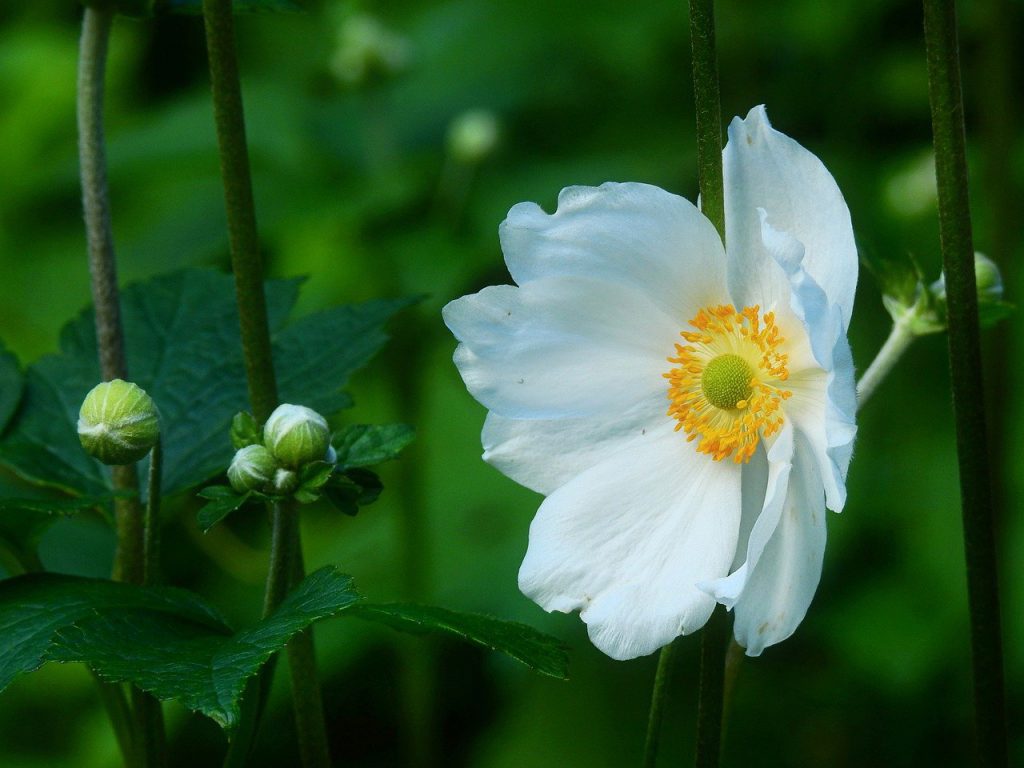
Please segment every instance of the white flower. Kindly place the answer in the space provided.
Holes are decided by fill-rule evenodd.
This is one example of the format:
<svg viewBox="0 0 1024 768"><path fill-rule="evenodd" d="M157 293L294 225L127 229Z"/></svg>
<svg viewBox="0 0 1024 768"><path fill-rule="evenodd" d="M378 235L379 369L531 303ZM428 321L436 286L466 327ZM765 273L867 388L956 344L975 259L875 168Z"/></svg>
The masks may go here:
<svg viewBox="0 0 1024 768"><path fill-rule="evenodd" d="M564 189L552 216L530 202L514 206L499 230L506 263L517 286L494 286L452 302L444 309L445 322L460 341L454 359L470 392L490 410L483 432L484 458L511 478L546 496L530 528L529 546L518 577L521 590L548 611L580 611L594 645L617 660L642 656L704 625L718 601L735 611L735 637L751 656L791 635L804 616L820 579L825 541L824 507L839 511L845 502L845 479L856 429L854 371L846 336L857 278L857 257L848 210L832 177L816 157L769 125L763 106L732 122L723 158L727 249L708 220L688 201L652 186L630 183Z"/></svg>

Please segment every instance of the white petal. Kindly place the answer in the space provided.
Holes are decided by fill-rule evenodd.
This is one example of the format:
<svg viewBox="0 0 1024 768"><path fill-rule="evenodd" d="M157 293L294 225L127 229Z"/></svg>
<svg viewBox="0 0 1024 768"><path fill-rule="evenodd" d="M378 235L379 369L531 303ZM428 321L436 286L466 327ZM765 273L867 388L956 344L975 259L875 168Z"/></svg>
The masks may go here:
<svg viewBox="0 0 1024 768"><path fill-rule="evenodd" d="M560 192L557 211L550 216L534 203L522 203L513 207L499 229L505 259L512 277L520 285L551 275L586 275L633 287L649 297L678 322L689 320L704 305L722 303L725 292L725 255L715 227L687 200L650 185L635 183L606 183L599 187L569 187Z"/></svg>
<svg viewBox="0 0 1024 768"><path fill-rule="evenodd" d="M786 421L767 452L768 470L766 483L763 489L756 489L753 503L760 503L761 510L746 541L745 561L728 576L699 586L728 609L732 609L743 592L749 576L756 568L758 561L779 523L787 493L792 464L794 435L792 425ZM745 508L749 500L744 497L743 502ZM749 489L744 482L744 492Z"/></svg>
<svg viewBox="0 0 1024 768"><path fill-rule="evenodd" d="M454 359L471 394L490 409L506 417L540 419L578 417L631 406L667 388L662 374L671 367L666 358L673 354L680 327L639 292L629 287L584 277L574 276L538 279L518 288L511 286L493 286L449 303L443 312L446 324L461 342Z"/></svg>
<svg viewBox="0 0 1024 768"><path fill-rule="evenodd" d="M580 473L633 442L639 444L654 439L654 430L668 421L666 392L662 391L624 411L614 411L583 419L536 420L510 419L489 412L483 431L484 459L512 479L530 489L548 495Z"/></svg>
<svg viewBox="0 0 1024 768"><path fill-rule="evenodd" d="M844 325L848 326L853 305L858 269L857 255L848 208L833 178L818 158L790 138L770 127L764 106L751 109L746 119L735 118L729 127L729 138L723 153L726 231L726 240L729 256L730 283L755 284L764 265L759 260L757 247L761 238L757 209L765 208L775 227L792 235L806 247L805 268L826 294L829 303L841 306ZM753 304L743 294L734 297L746 304Z"/></svg>
<svg viewBox="0 0 1024 768"><path fill-rule="evenodd" d="M785 405L786 414L811 441L823 480L828 507L840 512L846 500L845 480L856 433L856 396L853 364L840 308L829 304L825 293L805 268L806 258L801 244L790 235L774 228L761 210L763 242L766 248L787 275L790 289L789 303L793 314L803 324L816 365L804 368L796 358L790 360L791 377L787 385L794 395Z"/></svg>
<svg viewBox="0 0 1024 768"><path fill-rule="evenodd" d="M734 631L737 642L746 649L747 655L758 656L764 648L782 641L791 635L804 617L819 583L826 539L824 493L814 457L802 435L795 433L793 463L788 492L780 519L760 558L748 577L741 596L736 603Z"/></svg>
<svg viewBox="0 0 1024 768"><path fill-rule="evenodd" d="M630 446L577 476L544 500L531 526L529 548L518 576L521 590L547 610L570 611L580 609L594 645L614 659L627 659L651 653L677 636L692 632L705 624L715 601L697 588L696 583L724 576L734 555L740 515L740 468L731 462L716 462L700 453L667 423L646 443Z"/></svg>

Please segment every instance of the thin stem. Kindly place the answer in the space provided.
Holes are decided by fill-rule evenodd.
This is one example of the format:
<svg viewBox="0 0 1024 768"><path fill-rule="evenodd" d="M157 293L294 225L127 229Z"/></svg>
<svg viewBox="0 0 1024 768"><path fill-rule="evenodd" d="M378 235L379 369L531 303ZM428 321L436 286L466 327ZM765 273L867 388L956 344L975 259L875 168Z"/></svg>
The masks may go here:
<svg viewBox="0 0 1024 768"><path fill-rule="evenodd" d="M93 673L99 695L112 725L123 761L126 766L133 766L139 763L135 751L135 741L136 737L132 720L132 712L123 688L120 684L105 682Z"/></svg>
<svg viewBox="0 0 1024 768"><path fill-rule="evenodd" d="M719 763L720 750L723 721L726 655L729 639L729 624L727 612L721 606L717 606L703 630L701 646L700 685L697 726L697 740L695 764L698 768L715 768Z"/></svg>
<svg viewBox="0 0 1024 768"><path fill-rule="evenodd" d="M714 0L689 0L690 30L697 138L697 155L702 213L714 224L725 243L724 187L723 183L721 111L714 23ZM726 611L716 608L701 634L701 667L695 764L701 768L718 766L723 717L724 664L729 625Z"/></svg>
<svg viewBox="0 0 1024 768"><path fill-rule="evenodd" d="M938 196L940 236L946 280L949 352L958 455L971 628L978 763L985 766L1005 766L1008 762L1000 614L986 433L975 272L967 180L966 146L955 6L953 0L924 0L924 24Z"/></svg>
<svg viewBox="0 0 1024 768"><path fill-rule="evenodd" d="M725 242L721 112L714 24L714 0L690 0L690 30L696 118L698 173L702 212L715 226Z"/></svg>
<svg viewBox="0 0 1024 768"><path fill-rule="evenodd" d="M144 568L143 575L144 583L148 584L159 581L161 508L163 451L161 439L158 439L151 452L148 479L147 503L145 512L144 535Z"/></svg>
<svg viewBox="0 0 1024 768"><path fill-rule="evenodd" d="M660 741L661 724L663 717L664 706L676 651L677 640L662 648L659 657L651 699L644 750L643 768L655 768Z"/></svg>
<svg viewBox="0 0 1024 768"><path fill-rule="evenodd" d="M857 403L858 411L868 401L879 385L891 371L897 362L911 345L916 337L905 323L896 320L893 325L889 335L873 361L857 383Z"/></svg>
<svg viewBox="0 0 1024 768"><path fill-rule="evenodd" d="M77 95L80 169L84 217L87 239L99 362L103 380L128 379L121 319L107 180L103 121L106 61L114 13L113 9L86 7L83 14ZM138 496L138 475L134 465L113 467L112 474L114 490L129 492L115 499L115 517L118 541L113 576L129 583L143 583L146 571L143 515ZM142 766L163 766L164 734L160 703L141 691L133 688L131 694L139 746L136 756Z"/></svg>
<svg viewBox="0 0 1024 768"><path fill-rule="evenodd" d="M203 0L203 6L216 128L224 187L231 253L251 407L258 422L264 423L278 402L271 347L247 146L231 4L230 0ZM293 681L292 694L301 753L305 767L330 765L311 635L310 631L297 636L287 648ZM273 610L287 592L290 574L302 574L297 513L286 504L278 504L272 510L273 536L270 569L264 603L264 612ZM260 694L266 697L270 680L264 676ZM254 712L257 717L261 707L255 707Z"/></svg>
<svg viewBox="0 0 1024 768"><path fill-rule="evenodd" d="M264 423L278 402L264 289L262 260L260 255L235 42L231 0L204 0L203 5L215 120L225 198L231 255L240 320L241 335L251 405L257 422Z"/></svg>

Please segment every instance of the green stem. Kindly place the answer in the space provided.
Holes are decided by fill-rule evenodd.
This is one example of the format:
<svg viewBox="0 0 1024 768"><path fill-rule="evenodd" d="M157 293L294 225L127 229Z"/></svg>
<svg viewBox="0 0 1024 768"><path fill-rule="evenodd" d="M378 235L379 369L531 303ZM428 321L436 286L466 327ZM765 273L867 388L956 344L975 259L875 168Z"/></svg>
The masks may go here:
<svg viewBox="0 0 1024 768"><path fill-rule="evenodd" d="M697 136L697 153L701 210L714 225L725 243L724 188L723 184L721 111L715 38L714 0L690 0L690 30ZM723 718L724 667L729 625L725 610L716 608L701 634L701 666L695 763L701 768L718 766Z"/></svg>
<svg viewBox="0 0 1024 768"><path fill-rule="evenodd" d="M873 361L857 383L856 391L857 395L857 409L861 409L875 391L878 386L891 371L897 362L911 345L916 337L905 322L895 321L889 335Z"/></svg>
<svg viewBox="0 0 1024 768"><path fill-rule="evenodd" d="M250 400L257 422L264 423L278 402L270 338L246 137L231 0L203 0L203 7L216 127L225 195L230 244ZM292 694L300 745L305 767L330 765L311 633L303 633L289 644L288 653L293 682ZM287 505L275 505L272 514L273 536L270 569L264 603L265 610L273 610L287 592L289 571L301 566L300 558L288 563L294 552L300 551L296 511ZM264 697L269 690L269 681L259 687Z"/></svg>
<svg viewBox="0 0 1024 768"><path fill-rule="evenodd" d="M113 9L86 7L83 14L77 95L80 171L99 361L103 380L128 379L121 319L107 180L103 120L106 60L114 14ZM145 578L145 537L142 509L138 497L138 475L134 465L113 467L112 476L114 490L129 492L115 500L115 517L118 543L113 576L129 583L142 583ZM139 690L131 689L136 729L139 736L139 750L136 756L142 766L163 766L164 734L160 704ZM114 717L118 713L107 707Z"/></svg>
<svg viewBox="0 0 1024 768"><path fill-rule="evenodd" d="M697 739L695 765L699 768L715 768L719 763L721 739L723 724L726 655L729 639L729 622L727 613L724 608L717 606L703 630L701 640L700 686L697 725Z"/></svg>
<svg viewBox="0 0 1024 768"><path fill-rule="evenodd" d="M232 265L234 272L242 341L251 406L257 422L264 423L278 403L264 288L262 260L260 254L236 51L231 0L204 0L203 5L215 120L225 198Z"/></svg>
<svg viewBox="0 0 1024 768"><path fill-rule="evenodd" d="M138 764L135 748L136 737L133 724L132 715L124 689L120 684L105 682L93 673L100 699L111 722L123 761L126 766L133 766Z"/></svg>
<svg viewBox="0 0 1024 768"><path fill-rule="evenodd" d="M662 648L659 657L651 699L644 750L643 768L655 768L660 741L661 724L663 717L664 706L671 674L677 645L677 640Z"/></svg>
<svg viewBox="0 0 1024 768"><path fill-rule="evenodd" d="M161 516L162 474L163 453L162 441L159 437L151 452L148 479L147 501L145 513L144 532L143 583L150 584L159 581Z"/></svg>
<svg viewBox="0 0 1024 768"><path fill-rule="evenodd" d="M924 24L938 196L940 236L946 282L949 350L959 469L971 629L978 764L986 766L1005 766L1008 762L1003 673L1001 626L991 499L991 485L985 423L976 285L967 180L966 146L955 7L953 0L924 0Z"/></svg>
<svg viewBox="0 0 1024 768"><path fill-rule="evenodd" d="M715 39L714 0L690 0L690 27L697 138L698 175L701 200L701 211L716 227L725 242L721 112Z"/></svg>

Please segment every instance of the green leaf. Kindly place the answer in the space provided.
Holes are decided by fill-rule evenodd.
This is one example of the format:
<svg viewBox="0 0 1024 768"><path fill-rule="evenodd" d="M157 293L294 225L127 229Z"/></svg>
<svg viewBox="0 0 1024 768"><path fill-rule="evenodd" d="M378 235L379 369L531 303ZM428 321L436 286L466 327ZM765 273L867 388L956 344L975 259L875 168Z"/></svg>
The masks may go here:
<svg viewBox="0 0 1024 768"><path fill-rule="evenodd" d="M232 456L230 429L233 417L248 405L232 277L217 272L193 268L128 287L121 295L129 370L133 381L147 391L161 410L165 494L169 495L204 482L225 469ZM110 490L110 470L81 451L76 431L78 411L85 394L100 380L91 310L87 311L63 328L60 353L42 358L28 370L22 404L0 446L0 458L23 478L74 493L101 495ZM371 357L386 339L381 325L408 301L375 302L320 312L285 328L283 323L297 296L298 281L274 281L267 284L268 309L281 397L284 401L304 404L326 413L350 403L340 391L351 374Z"/></svg>
<svg viewBox="0 0 1024 768"><path fill-rule="evenodd" d="M0 692L16 677L39 668L47 660L59 631L80 622L109 613L143 612L147 615L171 614L210 633L229 632L219 615L193 595L179 590L156 588L143 588L116 582L53 574L33 574L0 581ZM115 651L129 655L135 650L117 641Z"/></svg>
<svg viewBox="0 0 1024 768"><path fill-rule="evenodd" d="M42 498L37 497L29 498L0 496L0 536L16 553L34 552L43 533L53 524L62 517L99 507L109 502L110 497Z"/></svg>
<svg viewBox="0 0 1024 768"><path fill-rule="evenodd" d="M337 465L342 469L371 466L393 459L414 440L415 432L411 426L404 424L390 424L388 425L349 425L334 436L332 443L337 453Z"/></svg>
<svg viewBox="0 0 1024 768"><path fill-rule="evenodd" d="M17 675L37 668L47 661L84 662L105 680L132 683L163 700L176 699L188 708L208 716L230 731L238 723L241 697L247 682L274 653L282 649L293 636L317 620L338 614L360 600L349 577L328 566L309 575L291 592L272 615L246 630L233 634L199 598L177 590L138 587L110 582L47 574L0 581L0 691Z"/></svg>
<svg viewBox="0 0 1024 768"><path fill-rule="evenodd" d="M558 640L526 625L479 614L457 612L438 607L399 603L384 604L360 603L351 607L345 614L381 623L402 631L417 633L435 632L450 635L482 647L503 653L541 674L560 679L568 679L568 653L566 647Z"/></svg>
<svg viewBox="0 0 1024 768"><path fill-rule="evenodd" d="M299 485L294 494L295 499L302 503L311 503L320 498L320 492L322 488L330 479L335 468L333 464L318 461L309 463L303 467L300 473Z"/></svg>
<svg viewBox="0 0 1024 768"><path fill-rule="evenodd" d="M243 411L234 415L231 423L230 438L232 446L237 451L247 446L262 443L262 431L253 416L249 412Z"/></svg>
<svg viewBox="0 0 1024 768"><path fill-rule="evenodd" d="M301 4L293 0L233 0L233 13L296 12L300 12L304 10ZM202 0L155 0L155 11L159 13L166 13L196 15L202 15Z"/></svg>
<svg viewBox="0 0 1024 768"><path fill-rule="evenodd" d="M917 302L923 283L923 272L911 254L905 253L895 255L872 252L861 252L861 263L876 279L884 295L891 297L903 306L912 306Z"/></svg>
<svg viewBox="0 0 1024 768"><path fill-rule="evenodd" d="M991 328L999 322L1012 316L1015 310L1015 305L1002 301L991 301L983 302L979 301L978 312L979 310L979 322L982 328Z"/></svg>
<svg viewBox="0 0 1024 768"><path fill-rule="evenodd" d="M337 509L347 515L354 516L358 513L359 508L370 504L376 501L383 489L383 485L377 475L372 471L361 468L355 468L332 474L329 481L324 487L324 494Z"/></svg>
<svg viewBox="0 0 1024 768"><path fill-rule="evenodd" d="M197 522L201 530L205 533L222 520L229 514L242 506L252 497L252 493L238 494L230 486L210 486L200 491L198 495L209 501L197 512Z"/></svg>
<svg viewBox="0 0 1024 768"><path fill-rule="evenodd" d="M349 376L367 363L389 338L383 329L385 323L397 312L413 304L417 299L373 300L362 304L332 308L302 318L274 336L276 368L281 401L304 405L328 416L351 404L349 399L338 394L346 386Z"/></svg>
<svg viewBox="0 0 1024 768"><path fill-rule="evenodd" d="M0 434L2 434L8 422L15 411L21 398L23 387L23 377L16 357L11 353L0 342Z"/></svg>

